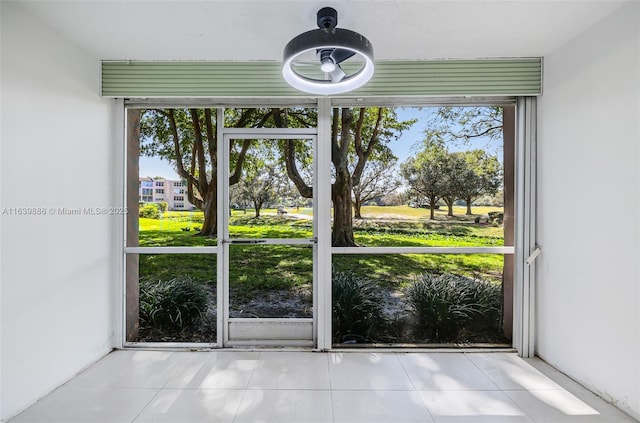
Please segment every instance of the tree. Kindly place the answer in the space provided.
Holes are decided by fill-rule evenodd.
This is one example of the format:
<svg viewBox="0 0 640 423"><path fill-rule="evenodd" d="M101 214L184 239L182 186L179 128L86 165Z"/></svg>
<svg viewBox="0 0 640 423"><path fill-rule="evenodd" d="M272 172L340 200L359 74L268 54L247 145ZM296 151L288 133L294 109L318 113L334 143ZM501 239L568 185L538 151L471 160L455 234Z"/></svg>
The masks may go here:
<svg viewBox="0 0 640 423"><path fill-rule="evenodd" d="M399 187L400 183L393 175L393 171L396 166L397 160L394 158L390 160L379 160L371 161L366 165L362 175L358 184L353 186L353 197L354 217L357 219L362 219L361 210L362 205L366 202L376 200L391 194Z"/></svg>
<svg viewBox="0 0 640 423"><path fill-rule="evenodd" d="M215 117L215 109L177 108L173 109L154 109L144 110L141 120L141 154L161 157L172 163L176 171L187 183L187 194L189 201L204 212L204 222L199 235L213 237L217 235L217 137ZM225 113L225 127L254 128L265 127L310 126L315 125L315 111L311 109L245 108L226 108ZM229 185L233 186L241 180L242 172L254 140L231 140L229 157L230 165ZM295 163L296 153L284 145L282 154ZM305 192L306 196L311 197L311 192Z"/></svg>
<svg viewBox="0 0 640 423"><path fill-rule="evenodd" d="M143 154L160 156L175 164L177 173L187 181L189 201L204 212L204 223L200 235L215 236L217 231L217 183L216 176L217 164L216 151L217 147L215 114L213 109L153 109L144 111L142 126L141 150ZM379 146L386 143L414 123L414 121L398 122L394 109L378 108L343 108L333 110L331 139L332 149L332 161L335 172L335 181L332 185L332 196L334 212L332 239L334 246L355 246L352 223L352 186L358 184L366 163ZM265 127L278 128L315 126L317 121L316 109L274 108L254 108L250 109L225 109L225 127ZM284 163L288 177L294 184L302 197L313 198L312 186L304 175L304 166L309 163L311 153L301 140L280 140L279 161ZM231 140L229 185L240 182L245 161L251 154L252 140ZM349 168L350 157L355 158L354 165Z"/></svg>
<svg viewBox="0 0 640 423"><path fill-rule="evenodd" d="M398 121L394 109L372 107L355 109L349 108L333 108L331 138L332 161L335 180L332 186L333 220L332 239L332 246L356 246L353 233L353 209L352 198L353 186L359 185L365 166L372 155L393 138L398 138L402 131L411 126L415 121ZM287 172L303 196L305 192L311 192L311 188L303 180L299 174L292 160L287 156Z"/></svg>
<svg viewBox="0 0 640 423"><path fill-rule="evenodd" d="M465 177L465 182L459 192L459 197L465 201L467 206L466 214L471 216L472 212L471 206L474 199L482 195L493 195L500 189L502 182L502 167L496 156L489 155L483 150L472 150L461 153L455 153L461 155L466 164Z"/></svg>
<svg viewBox="0 0 640 423"><path fill-rule="evenodd" d="M443 200L448 208L448 216L453 216L453 206L456 200L461 199L467 201L467 214L471 215L471 204L474 198L484 194L494 194L500 188L501 180L501 166L496 156L490 156L483 150L474 150L462 152L448 152L442 144L430 144L416 158L405 163L402 168L402 173L412 190L427 199L430 205L435 201ZM432 208L431 219L433 219L433 207Z"/></svg>
<svg viewBox="0 0 640 423"><path fill-rule="evenodd" d="M461 198L461 194L469 182L469 177L473 176L473 172L470 169L461 153L450 153L446 150L441 159L441 168L442 192L441 197L448 208L448 216L453 217L453 206L456 200Z"/></svg>
<svg viewBox="0 0 640 423"><path fill-rule="evenodd" d="M255 211L255 218L260 217L260 211L265 204L273 203L277 197L281 187L287 181L283 181L281 175L283 175L282 169L273 164L264 163L259 166L253 166L247 170L238 184L234 186L235 195L246 204L248 202L252 204Z"/></svg>
<svg viewBox="0 0 640 423"><path fill-rule="evenodd" d="M431 123L434 131L446 142L454 142L458 141L468 143L472 140L486 139L488 143L503 139L503 108L498 106L486 107L459 107L448 106L438 108L435 117ZM467 207L466 215L472 215L471 204L473 199L485 194L494 194L500 188L502 175L502 167L496 156L489 156L484 149L477 149L462 153L467 164L464 177L465 183L459 187L458 197L466 201ZM450 197L444 200L449 205ZM449 206L450 213L453 207Z"/></svg>
<svg viewBox="0 0 640 423"><path fill-rule="evenodd" d="M425 142L425 149L417 154L416 157L410 158L402 164L400 173L405 180L411 191L415 193L420 199L424 199L428 202L430 210L430 219L434 220L435 214L435 205L446 192L447 184L443 176L446 168L445 164L447 155L448 154L441 141L437 139L428 138Z"/></svg>
<svg viewBox="0 0 640 423"><path fill-rule="evenodd" d="M217 148L216 123L214 122L215 110L189 108L191 109L150 109L144 111L141 121L141 153L150 156L159 156L172 162L178 175L186 181L188 201L204 212L204 222L199 235L215 237L217 233ZM247 152L251 144L250 140L243 140L239 150L233 159L235 167L230 177L230 186L239 181ZM243 113L238 115L234 125L242 127L256 117L255 109L244 109Z"/></svg>
<svg viewBox="0 0 640 423"><path fill-rule="evenodd" d="M414 121L398 122L394 109L372 107L355 109L343 108L333 110L332 141L332 162L334 166L336 179L332 187L332 197L334 212L334 222L332 234L332 246L356 246L353 234L352 211L352 196L353 186L359 185L366 164L369 159L379 147L384 145L414 123ZM352 173L349 169L349 157L351 147L355 158Z"/></svg>

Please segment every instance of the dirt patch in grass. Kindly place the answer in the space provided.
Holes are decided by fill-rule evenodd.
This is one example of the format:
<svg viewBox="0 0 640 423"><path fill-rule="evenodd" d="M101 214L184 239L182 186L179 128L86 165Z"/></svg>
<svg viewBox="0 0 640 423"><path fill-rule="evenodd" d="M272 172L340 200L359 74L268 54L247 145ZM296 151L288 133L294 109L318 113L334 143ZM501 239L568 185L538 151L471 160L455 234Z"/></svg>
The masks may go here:
<svg viewBox="0 0 640 423"><path fill-rule="evenodd" d="M284 290L272 290L253 294L251 299L234 303L234 293L230 292L230 317L235 318L309 318L313 317L312 301L312 293L310 287L295 287L295 288Z"/></svg>

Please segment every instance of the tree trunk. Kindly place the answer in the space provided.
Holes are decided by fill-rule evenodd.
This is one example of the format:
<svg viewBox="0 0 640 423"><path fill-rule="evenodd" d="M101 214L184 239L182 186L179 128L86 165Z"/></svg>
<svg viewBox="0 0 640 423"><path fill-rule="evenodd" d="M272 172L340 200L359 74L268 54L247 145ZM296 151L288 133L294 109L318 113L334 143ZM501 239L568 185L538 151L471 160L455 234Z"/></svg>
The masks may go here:
<svg viewBox="0 0 640 423"><path fill-rule="evenodd" d="M354 218L357 219L362 219L361 210L362 204L359 198L357 197L356 197L353 205L354 209Z"/></svg>
<svg viewBox="0 0 640 423"><path fill-rule="evenodd" d="M439 201L434 197L429 197L429 219L434 220L436 217L436 203Z"/></svg>
<svg viewBox="0 0 640 423"><path fill-rule="evenodd" d="M257 203L259 202L254 202L255 218L259 218L260 217L260 213L262 205L263 204Z"/></svg>
<svg viewBox="0 0 640 423"><path fill-rule="evenodd" d="M472 215L471 202L471 197L467 197L465 200L467 208L466 215Z"/></svg>
<svg viewBox="0 0 640 423"><path fill-rule="evenodd" d="M204 220L202 228L198 235L203 236L211 237L215 238L217 235L217 190L213 189L208 192L204 201Z"/></svg>
<svg viewBox="0 0 640 423"><path fill-rule="evenodd" d="M453 211L453 207L455 200L452 198L443 198L446 204L448 209L448 213L447 216L452 217L454 217Z"/></svg>
<svg viewBox="0 0 640 423"><path fill-rule="evenodd" d="M333 214L334 213L332 236L332 245L335 247L352 247L357 246L354 239L353 231L351 189L351 178L348 169L342 169L336 172L336 180L332 187Z"/></svg>

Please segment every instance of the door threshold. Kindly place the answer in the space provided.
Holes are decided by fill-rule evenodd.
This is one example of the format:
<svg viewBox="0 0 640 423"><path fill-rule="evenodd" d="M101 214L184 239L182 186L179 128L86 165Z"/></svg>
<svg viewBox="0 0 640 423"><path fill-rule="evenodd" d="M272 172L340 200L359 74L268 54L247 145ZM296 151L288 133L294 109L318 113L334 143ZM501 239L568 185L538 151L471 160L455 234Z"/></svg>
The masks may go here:
<svg viewBox="0 0 640 423"><path fill-rule="evenodd" d="M280 350L290 348L313 348L315 345L314 341L310 340L236 340L234 341L229 341L225 344L225 348L245 348L257 349L272 348Z"/></svg>
<svg viewBox="0 0 640 423"><path fill-rule="evenodd" d="M258 350L263 351L316 351L314 341L287 340L285 341L240 341L230 342L223 348L214 343L169 343L155 342L125 343L121 349L122 350L157 351L167 351L186 352L215 351L219 352L230 351L254 351Z"/></svg>

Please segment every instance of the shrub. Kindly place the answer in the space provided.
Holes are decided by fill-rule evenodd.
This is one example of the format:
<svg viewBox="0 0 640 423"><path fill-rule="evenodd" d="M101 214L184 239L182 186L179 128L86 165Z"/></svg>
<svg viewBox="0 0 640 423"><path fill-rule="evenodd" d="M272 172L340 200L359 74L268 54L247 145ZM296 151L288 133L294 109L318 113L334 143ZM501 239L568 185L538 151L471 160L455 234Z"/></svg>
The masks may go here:
<svg viewBox="0 0 640 423"><path fill-rule="evenodd" d="M360 342L367 341L374 328L383 322L383 301L376 284L372 281L358 277L350 273L334 271L332 277L333 309L333 334L334 342L338 343L347 341Z"/></svg>
<svg viewBox="0 0 640 423"><path fill-rule="evenodd" d="M474 332L487 334L492 333L496 335L502 331L503 323L503 293L501 285L479 280L474 280L470 289L472 290L473 303L478 305L479 313L467 324L467 328Z"/></svg>
<svg viewBox="0 0 640 423"><path fill-rule="evenodd" d="M416 324L422 335L426 336L433 342L456 341L462 329L474 321L474 326L478 331L482 325L483 330L498 330L501 319L501 309L502 299L500 286L489 282L446 273L441 275L427 274L419 275L406 290L407 306L416 319ZM484 321L484 325L477 324Z"/></svg>
<svg viewBox="0 0 640 423"><path fill-rule="evenodd" d="M491 211L493 212L488 212L488 215L491 222L494 226L497 226L503 224L504 218L504 213L495 211Z"/></svg>
<svg viewBox="0 0 640 423"><path fill-rule="evenodd" d="M157 206L159 210L159 212L163 213L167 211L168 209L168 203L166 202L159 202L154 204L158 205Z"/></svg>
<svg viewBox="0 0 640 423"><path fill-rule="evenodd" d="M181 331L196 325L199 323L208 306L208 296L206 290L200 285L188 278L174 279L166 281L157 281L143 278L140 282L140 316L141 324L145 329L169 332Z"/></svg>
<svg viewBox="0 0 640 423"><path fill-rule="evenodd" d="M160 215L159 213L159 209L157 205L153 203L147 203L139 209L139 217L143 218L154 219L159 219Z"/></svg>

